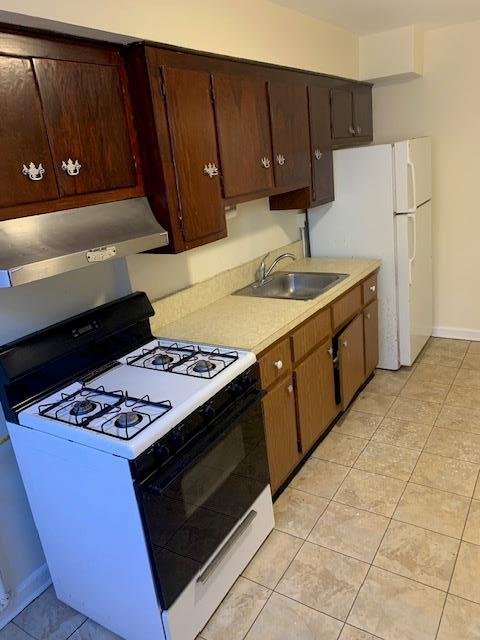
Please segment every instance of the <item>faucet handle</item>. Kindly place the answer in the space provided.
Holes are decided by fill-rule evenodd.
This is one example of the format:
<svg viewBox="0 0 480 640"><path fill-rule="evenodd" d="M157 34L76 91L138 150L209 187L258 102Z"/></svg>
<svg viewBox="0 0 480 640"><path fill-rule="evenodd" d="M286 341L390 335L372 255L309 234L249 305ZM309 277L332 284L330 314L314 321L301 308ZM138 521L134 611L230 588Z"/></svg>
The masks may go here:
<svg viewBox="0 0 480 640"><path fill-rule="evenodd" d="M265 261L270 254L270 252L267 252L263 257L261 261L257 270L257 279L261 281L265 279L266 266Z"/></svg>

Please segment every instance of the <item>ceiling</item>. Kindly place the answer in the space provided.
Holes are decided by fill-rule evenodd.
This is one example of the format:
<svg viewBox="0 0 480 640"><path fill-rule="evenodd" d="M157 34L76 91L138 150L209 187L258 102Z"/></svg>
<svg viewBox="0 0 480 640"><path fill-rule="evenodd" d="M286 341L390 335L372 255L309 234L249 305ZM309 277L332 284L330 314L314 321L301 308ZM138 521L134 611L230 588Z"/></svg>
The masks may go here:
<svg viewBox="0 0 480 640"><path fill-rule="evenodd" d="M355 33L363 34L387 30L412 24L420 24L427 28L433 28L445 25L480 20L480 0L302 0L271 0L276 4L284 6L344 28Z"/></svg>

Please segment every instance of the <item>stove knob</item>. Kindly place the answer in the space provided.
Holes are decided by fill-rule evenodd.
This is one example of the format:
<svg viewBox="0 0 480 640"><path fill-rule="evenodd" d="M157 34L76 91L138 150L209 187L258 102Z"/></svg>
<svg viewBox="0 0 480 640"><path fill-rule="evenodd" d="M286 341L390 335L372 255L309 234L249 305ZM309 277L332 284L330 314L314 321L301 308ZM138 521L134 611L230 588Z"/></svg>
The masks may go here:
<svg viewBox="0 0 480 640"><path fill-rule="evenodd" d="M233 382L228 388L230 395L234 398L240 397L243 393L243 389L242 382Z"/></svg>
<svg viewBox="0 0 480 640"><path fill-rule="evenodd" d="M185 440L184 434L180 431L178 430L174 430L170 436L170 440L172 444L174 449L176 450L178 449L184 444Z"/></svg>
<svg viewBox="0 0 480 640"><path fill-rule="evenodd" d="M202 417L206 420L212 420L215 416L215 410L213 406L209 404L205 404L200 410L200 413Z"/></svg>
<svg viewBox="0 0 480 640"><path fill-rule="evenodd" d="M166 444L162 443L157 443L154 447L154 452L156 457L159 461L163 463L164 462L169 458L171 454L170 449Z"/></svg>

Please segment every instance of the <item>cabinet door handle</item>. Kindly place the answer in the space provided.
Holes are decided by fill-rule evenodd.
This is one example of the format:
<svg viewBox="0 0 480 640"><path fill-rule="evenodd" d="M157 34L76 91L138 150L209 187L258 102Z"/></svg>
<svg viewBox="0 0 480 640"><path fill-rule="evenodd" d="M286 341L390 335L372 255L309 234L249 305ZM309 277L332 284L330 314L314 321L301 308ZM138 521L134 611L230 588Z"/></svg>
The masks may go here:
<svg viewBox="0 0 480 640"><path fill-rule="evenodd" d="M281 360L277 360L279 361L274 362L274 366L277 370L281 370L283 367L283 362Z"/></svg>
<svg viewBox="0 0 480 640"><path fill-rule="evenodd" d="M270 159L267 157L262 157L261 159L261 163L264 168L266 169L270 168Z"/></svg>
<svg viewBox="0 0 480 640"><path fill-rule="evenodd" d="M355 129L351 124L348 129L348 130L351 135L355 135L356 133Z"/></svg>
<svg viewBox="0 0 480 640"><path fill-rule="evenodd" d="M287 388L289 394L292 394L294 389L293 385L291 384L289 384Z"/></svg>
<svg viewBox="0 0 480 640"><path fill-rule="evenodd" d="M333 348L331 347L327 349L327 353L331 356L333 356Z"/></svg>
<svg viewBox="0 0 480 640"><path fill-rule="evenodd" d="M74 162L70 157L66 162L62 161L61 167L64 172L68 175L73 177L78 175L82 166L77 159Z"/></svg>
<svg viewBox="0 0 480 640"><path fill-rule="evenodd" d="M371 318L371 314L369 313L368 312L365 316L367 320L370 320Z"/></svg>
<svg viewBox="0 0 480 640"><path fill-rule="evenodd" d="M24 163L22 167L22 171L23 175L28 176L29 179L33 181L38 181L42 180L45 172L42 163L39 164L37 168L34 163L30 161L28 168Z"/></svg>
<svg viewBox="0 0 480 640"><path fill-rule="evenodd" d="M373 294L376 290L376 287L377 286L373 285L369 287L370 290Z"/></svg>
<svg viewBox="0 0 480 640"><path fill-rule="evenodd" d="M357 125L356 128L356 134L359 135L362 133L362 129L360 125Z"/></svg>
<svg viewBox="0 0 480 640"><path fill-rule="evenodd" d="M276 157L277 164L281 166L282 166L285 164L286 160L285 156L281 154L278 154Z"/></svg>
<svg viewBox="0 0 480 640"><path fill-rule="evenodd" d="M342 342L343 346L346 348L348 347L348 343L346 340Z"/></svg>
<svg viewBox="0 0 480 640"><path fill-rule="evenodd" d="M219 175L219 171L218 168L215 163L209 163L204 165L204 167L203 172L211 178L212 178Z"/></svg>
<svg viewBox="0 0 480 640"><path fill-rule="evenodd" d="M314 152L314 155L317 160L319 160L323 157L323 153L319 150L321 149L316 148Z"/></svg>

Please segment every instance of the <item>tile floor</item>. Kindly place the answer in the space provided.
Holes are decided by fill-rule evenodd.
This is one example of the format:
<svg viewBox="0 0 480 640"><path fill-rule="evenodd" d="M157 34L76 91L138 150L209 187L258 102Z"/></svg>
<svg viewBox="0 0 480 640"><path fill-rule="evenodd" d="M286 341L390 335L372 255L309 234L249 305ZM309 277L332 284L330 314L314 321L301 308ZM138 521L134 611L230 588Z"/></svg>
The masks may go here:
<svg viewBox="0 0 480 640"><path fill-rule="evenodd" d="M234 586L200 635L206 640L480 640L480 367L480 343L455 340L432 339L414 367L395 372L380 371L354 403L349 413L337 424L275 503L276 527ZM117 637L56 600L51 587L0 633L0 640L111 640Z"/></svg>

